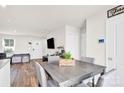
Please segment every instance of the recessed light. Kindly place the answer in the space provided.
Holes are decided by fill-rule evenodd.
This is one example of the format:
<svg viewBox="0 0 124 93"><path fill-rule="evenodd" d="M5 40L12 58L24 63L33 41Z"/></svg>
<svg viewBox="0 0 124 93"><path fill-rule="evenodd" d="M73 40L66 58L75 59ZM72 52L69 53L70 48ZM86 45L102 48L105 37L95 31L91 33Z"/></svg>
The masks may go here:
<svg viewBox="0 0 124 93"><path fill-rule="evenodd" d="M18 31L14 30L14 34L15 33Z"/></svg>

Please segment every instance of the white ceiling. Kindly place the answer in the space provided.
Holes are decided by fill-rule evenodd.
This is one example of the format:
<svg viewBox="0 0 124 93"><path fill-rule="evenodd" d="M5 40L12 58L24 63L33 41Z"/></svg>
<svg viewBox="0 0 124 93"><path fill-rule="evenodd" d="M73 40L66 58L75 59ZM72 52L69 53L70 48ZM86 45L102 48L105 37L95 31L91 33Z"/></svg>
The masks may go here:
<svg viewBox="0 0 124 93"><path fill-rule="evenodd" d="M12 6L0 7L0 33L13 34L24 34L28 35L41 36L45 33L49 31L54 31L54 30L63 26L67 24L70 25L78 27L81 27L82 24L84 19L87 18L87 17L99 12L106 11L106 10L111 8L113 6L103 5L89 5L91 6L86 5L78 6L80 5L72 6L64 6L46 5L27 5L23 6L15 5L17 6L13 5L14 6L10 5Z"/></svg>

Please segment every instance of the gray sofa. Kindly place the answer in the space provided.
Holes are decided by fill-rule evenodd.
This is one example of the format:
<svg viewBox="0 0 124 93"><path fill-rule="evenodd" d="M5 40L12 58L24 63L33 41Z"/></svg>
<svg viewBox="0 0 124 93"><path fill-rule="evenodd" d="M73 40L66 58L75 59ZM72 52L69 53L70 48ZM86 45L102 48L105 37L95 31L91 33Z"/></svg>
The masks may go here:
<svg viewBox="0 0 124 93"><path fill-rule="evenodd" d="M12 64L15 63L21 63L30 62L30 54L14 54L11 58L11 62Z"/></svg>

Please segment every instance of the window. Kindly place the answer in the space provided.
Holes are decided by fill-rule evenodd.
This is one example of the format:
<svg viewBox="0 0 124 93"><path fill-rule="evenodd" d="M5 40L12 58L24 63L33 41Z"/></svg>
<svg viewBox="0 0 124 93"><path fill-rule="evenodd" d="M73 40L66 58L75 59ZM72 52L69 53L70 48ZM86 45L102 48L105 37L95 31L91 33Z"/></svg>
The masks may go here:
<svg viewBox="0 0 124 93"><path fill-rule="evenodd" d="M14 47L14 40L12 39L4 39L4 46L7 47Z"/></svg>
<svg viewBox="0 0 124 93"><path fill-rule="evenodd" d="M3 42L4 52L7 53L13 53L14 51L14 39L4 39Z"/></svg>

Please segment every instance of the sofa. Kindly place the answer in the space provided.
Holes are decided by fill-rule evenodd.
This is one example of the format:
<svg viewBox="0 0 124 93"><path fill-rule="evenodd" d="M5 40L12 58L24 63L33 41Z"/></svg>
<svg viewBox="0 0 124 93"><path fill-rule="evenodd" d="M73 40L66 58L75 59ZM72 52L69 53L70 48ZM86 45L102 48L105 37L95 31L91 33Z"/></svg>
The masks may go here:
<svg viewBox="0 0 124 93"><path fill-rule="evenodd" d="M0 53L0 59L6 59L6 53Z"/></svg>
<svg viewBox="0 0 124 93"><path fill-rule="evenodd" d="M16 63L23 63L30 62L30 54L26 53L28 54L14 54L11 58L11 64Z"/></svg>

